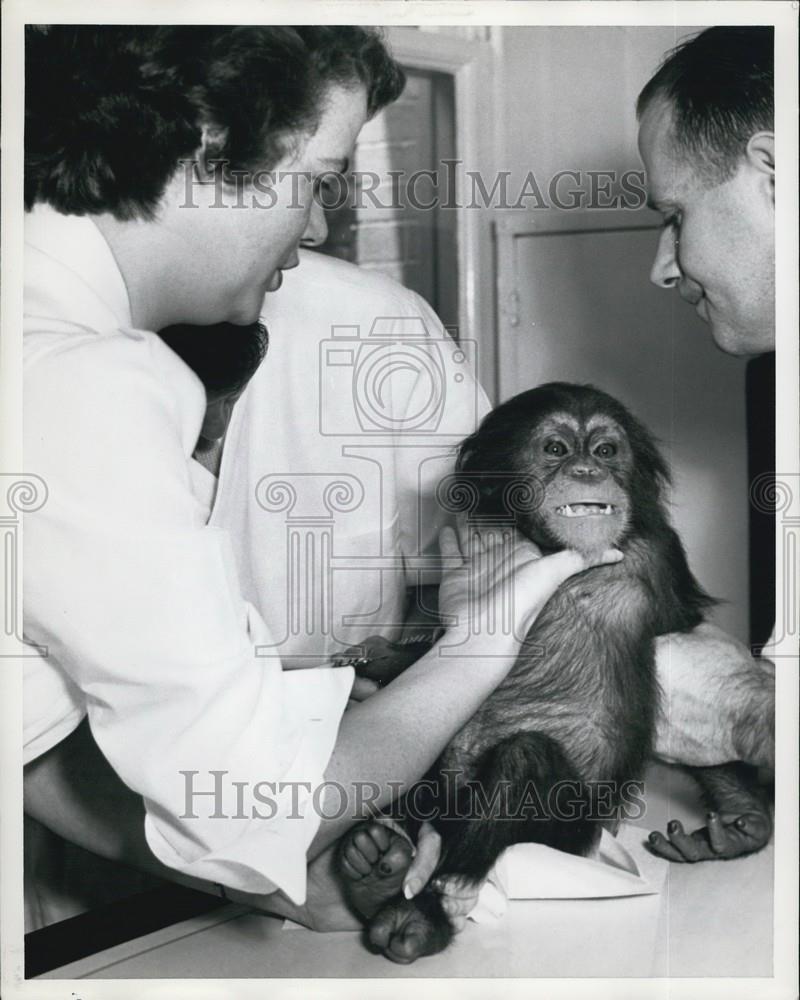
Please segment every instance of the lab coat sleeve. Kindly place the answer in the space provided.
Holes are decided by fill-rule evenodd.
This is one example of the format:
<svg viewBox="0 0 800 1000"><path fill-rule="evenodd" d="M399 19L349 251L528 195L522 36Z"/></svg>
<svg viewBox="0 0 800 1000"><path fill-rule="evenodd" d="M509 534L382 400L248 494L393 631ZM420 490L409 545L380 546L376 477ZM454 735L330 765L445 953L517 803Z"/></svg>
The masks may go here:
<svg viewBox="0 0 800 1000"><path fill-rule="evenodd" d="M257 645L269 641L262 618L241 598L227 533L204 524L204 511L191 492L187 461L205 405L201 385L154 335L133 332L102 335L74 333L57 348L41 352L25 373L25 465L46 480L48 503L25 518L24 583L26 636L43 645L84 696L94 739L123 781L145 799L147 841L158 858L178 871L246 891L263 894L280 887L297 903L305 899L306 852L319 824L315 803L352 682L351 670L313 670L283 674L279 662L257 656Z"/></svg>

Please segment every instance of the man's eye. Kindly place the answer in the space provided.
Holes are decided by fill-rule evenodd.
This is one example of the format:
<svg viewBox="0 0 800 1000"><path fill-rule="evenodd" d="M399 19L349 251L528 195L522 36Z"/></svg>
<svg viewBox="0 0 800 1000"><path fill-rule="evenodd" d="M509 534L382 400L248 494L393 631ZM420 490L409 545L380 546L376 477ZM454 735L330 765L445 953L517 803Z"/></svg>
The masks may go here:
<svg viewBox="0 0 800 1000"><path fill-rule="evenodd" d="M563 442L555 440L545 442L544 446L544 450L546 454L552 455L558 457L562 457L567 454L567 449Z"/></svg>
<svg viewBox="0 0 800 1000"><path fill-rule="evenodd" d="M681 222L681 217L679 213L674 213L667 216L663 219L662 227L665 229L673 229L676 234L679 231Z"/></svg>
<svg viewBox="0 0 800 1000"><path fill-rule="evenodd" d="M613 443L605 442L596 447L594 451L595 455L602 458L613 458L617 453L617 447Z"/></svg>

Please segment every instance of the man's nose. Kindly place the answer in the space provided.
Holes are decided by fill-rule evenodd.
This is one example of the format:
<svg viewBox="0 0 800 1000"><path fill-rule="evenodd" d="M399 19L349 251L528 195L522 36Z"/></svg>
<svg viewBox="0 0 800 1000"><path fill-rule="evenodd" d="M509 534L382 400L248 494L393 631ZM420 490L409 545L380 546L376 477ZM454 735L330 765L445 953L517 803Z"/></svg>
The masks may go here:
<svg viewBox="0 0 800 1000"><path fill-rule="evenodd" d="M674 287L679 281L681 274L677 259L675 235L671 227L667 227L662 230L659 237L655 259L650 274L650 279L653 284L666 289Z"/></svg>
<svg viewBox="0 0 800 1000"><path fill-rule="evenodd" d="M301 245L305 247L311 247L320 246L325 243L328 237L328 228L324 210L322 206L315 198L312 205L307 226L300 241Z"/></svg>

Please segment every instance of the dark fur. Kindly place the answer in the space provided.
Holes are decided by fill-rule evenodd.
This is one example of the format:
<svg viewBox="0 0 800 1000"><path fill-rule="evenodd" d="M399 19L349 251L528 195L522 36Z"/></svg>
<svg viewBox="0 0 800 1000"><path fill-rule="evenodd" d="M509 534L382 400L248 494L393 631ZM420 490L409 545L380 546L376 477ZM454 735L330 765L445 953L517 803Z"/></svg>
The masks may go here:
<svg viewBox="0 0 800 1000"><path fill-rule="evenodd" d="M505 848L518 842L538 842L575 854L586 854L598 839L603 821L590 817L592 781L622 783L642 776L652 745L659 696L652 643L655 635L694 628L711 602L692 576L680 541L668 522L662 499L669 473L649 434L617 401L591 387L554 383L524 393L497 408L462 446L457 467L479 485L480 499L477 514L499 515L497 470L527 474L533 471L520 465L530 433L550 414L567 412L582 420L593 414L605 414L624 430L632 451L633 467L613 469L613 476L628 494L632 509L624 533L616 542L626 557L618 564L593 568L566 581L541 612L512 671L465 727L457 733L429 774L424 810L440 813L435 822L444 842L440 873L483 879ZM535 788L545 805L549 790L558 781L574 782L578 795L570 797L585 811L583 817L566 821L537 806L526 818L500 819L482 816L447 818L456 803L466 807L478 787L485 807L505 782L512 816L524 802L525 789ZM547 531L542 538L540 511L519 517L518 526L545 549L555 548ZM424 918L440 943L447 918L433 899L424 900ZM535 469L544 500L558 473Z"/></svg>

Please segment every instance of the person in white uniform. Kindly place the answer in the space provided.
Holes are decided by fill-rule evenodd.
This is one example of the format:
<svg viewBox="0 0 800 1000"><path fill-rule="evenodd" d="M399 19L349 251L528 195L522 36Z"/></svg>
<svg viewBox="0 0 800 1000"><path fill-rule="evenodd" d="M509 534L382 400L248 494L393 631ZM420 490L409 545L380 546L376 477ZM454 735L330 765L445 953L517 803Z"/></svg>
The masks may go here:
<svg viewBox="0 0 800 1000"><path fill-rule="evenodd" d="M175 323L253 322L287 270L299 264L298 245L325 239L323 212L313 197L319 180L343 163L364 120L399 93L403 77L373 32L356 27L30 28L26 64L25 461L48 484L48 501L25 519L25 636L46 653L47 681L26 683L26 758L33 762L73 733L85 709L93 739L114 774L143 802L146 850L177 877L217 884L316 926L333 926L346 910L330 863L337 838L365 815L364 786L378 808L423 773L446 742L511 669L523 634L557 585L587 564L574 552L543 558L519 538L508 558L471 582L481 600L469 605L469 569L453 532L442 533L442 552L453 567L440 585L440 607L456 624L446 638L463 643L461 658L440 658L436 647L391 685L343 714L353 681L351 669L283 670L283 633L273 633L256 603L258 575L249 580L226 529L211 521L192 487L190 464L207 407L201 380L152 332ZM479 615L513 585L517 619L512 632L494 639L490 656L466 625L467 613ZM59 804L40 800L40 818L58 832ZM346 509L347 497L335 486L327 498ZM225 479L233 437L222 452L221 481ZM381 622L395 628L394 612L387 608ZM412 415L415 388L406 397Z"/></svg>

